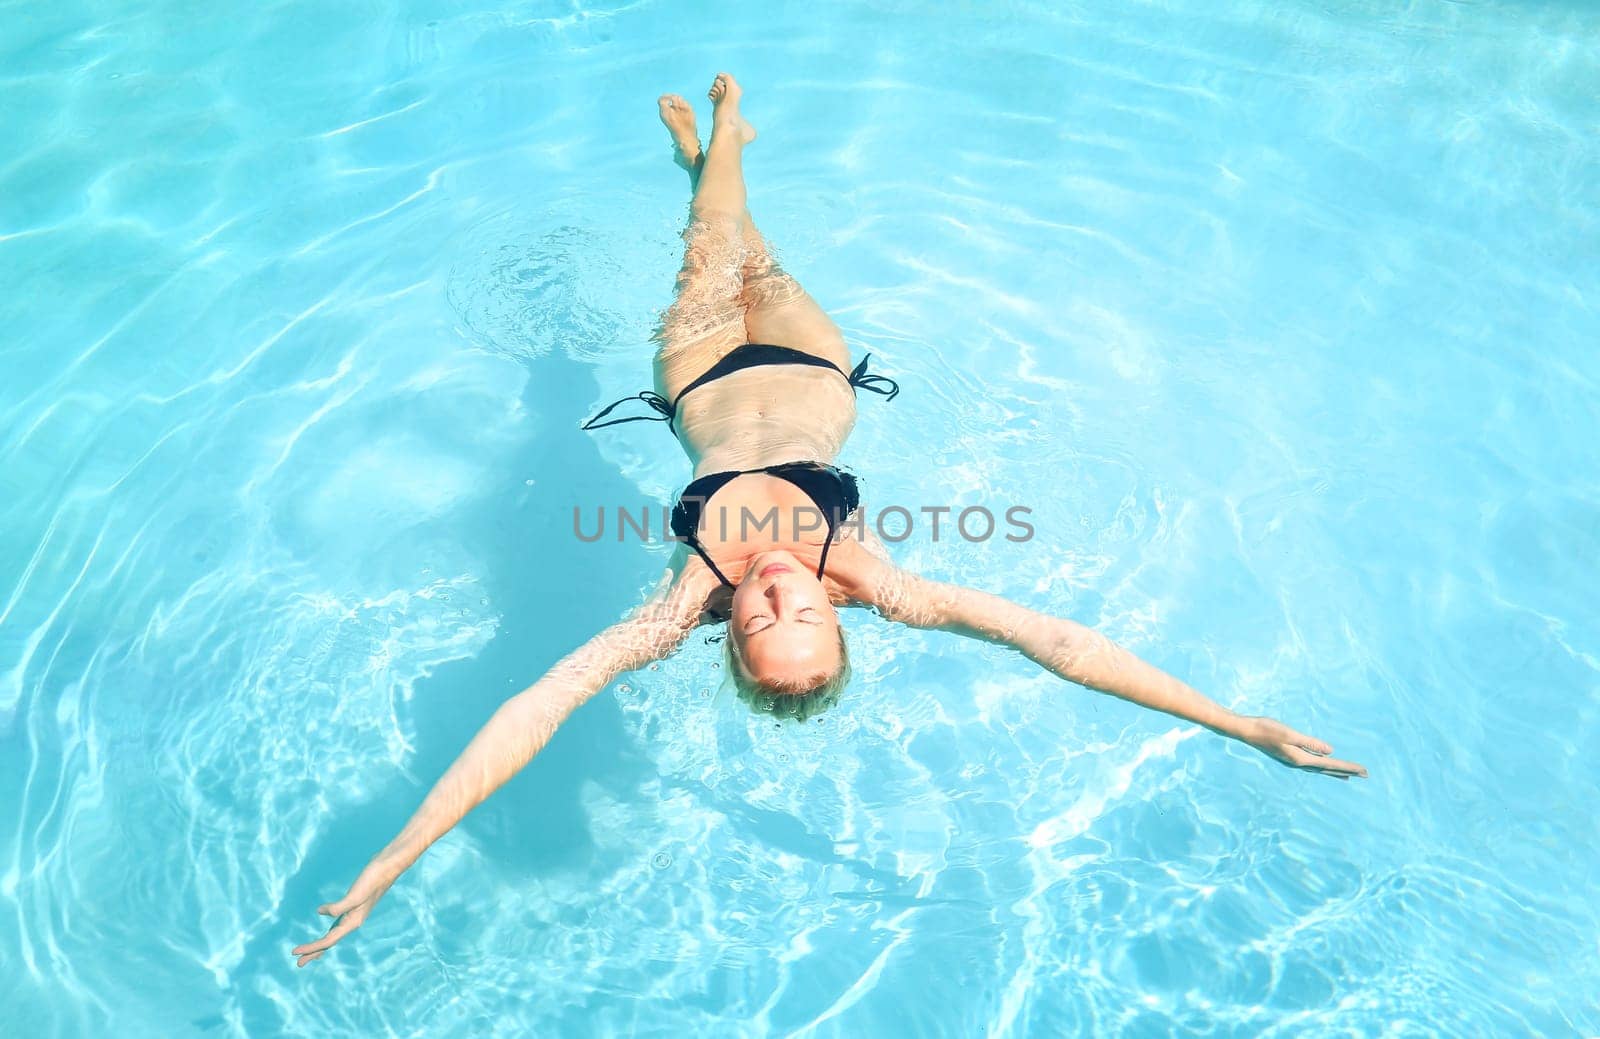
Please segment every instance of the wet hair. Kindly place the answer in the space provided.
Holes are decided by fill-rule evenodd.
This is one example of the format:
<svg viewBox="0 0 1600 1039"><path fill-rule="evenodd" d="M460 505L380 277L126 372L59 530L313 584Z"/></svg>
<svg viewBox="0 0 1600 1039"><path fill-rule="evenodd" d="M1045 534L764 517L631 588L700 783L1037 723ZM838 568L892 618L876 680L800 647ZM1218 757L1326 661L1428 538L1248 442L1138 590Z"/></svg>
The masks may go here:
<svg viewBox="0 0 1600 1039"><path fill-rule="evenodd" d="M833 672L823 672L797 679L786 679L768 683L758 682L745 670L734 641L731 637L724 641L727 672L733 683L737 697L755 713L804 722L826 711L837 703L852 673L842 624L838 630L840 658L838 666Z"/></svg>

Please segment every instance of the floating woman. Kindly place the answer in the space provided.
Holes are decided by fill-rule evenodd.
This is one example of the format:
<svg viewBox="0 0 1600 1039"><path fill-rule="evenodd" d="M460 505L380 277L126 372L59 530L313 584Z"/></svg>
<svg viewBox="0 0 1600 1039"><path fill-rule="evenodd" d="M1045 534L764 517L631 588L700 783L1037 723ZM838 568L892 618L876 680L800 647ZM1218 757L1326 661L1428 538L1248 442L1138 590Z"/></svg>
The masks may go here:
<svg viewBox="0 0 1600 1039"><path fill-rule="evenodd" d="M855 391L865 389L893 399L899 387L852 360L839 329L798 283L775 263L747 208L741 155L757 134L740 113L741 88L729 74L719 74L708 93L715 107L711 143L702 153L691 107L677 94L659 98L660 116L672 135L677 162L688 171L694 195L676 296L657 333L655 388L610 406L586 424L589 429L638 420L664 420L685 450L695 474L672 512L672 530L682 541L657 592L625 618L559 661L544 677L503 704L442 777L400 833L372 859L343 897L317 910L337 919L324 937L293 949L300 967L316 959L363 923L388 888L430 845L531 760L569 714L618 676L669 656L701 625L725 623L728 670L741 698L759 710L803 720L834 703L849 678L848 654L836 607L869 607L885 619L1009 646L1060 678L1195 723L1249 745L1287 766L1341 779L1367 775L1362 765L1329 757L1332 747L1270 718L1236 714L1081 624L1042 614L989 593L922 578L895 566L857 517L859 494L854 476L832 464L856 421ZM628 399L648 405L651 414L609 418Z"/></svg>

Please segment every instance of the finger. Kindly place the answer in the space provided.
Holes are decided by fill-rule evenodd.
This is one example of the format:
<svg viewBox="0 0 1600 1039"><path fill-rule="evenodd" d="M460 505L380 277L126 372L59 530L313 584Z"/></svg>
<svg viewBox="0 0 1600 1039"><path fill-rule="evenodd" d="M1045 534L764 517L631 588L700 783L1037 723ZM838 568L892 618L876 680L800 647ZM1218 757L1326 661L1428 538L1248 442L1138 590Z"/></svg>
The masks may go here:
<svg viewBox="0 0 1600 1039"><path fill-rule="evenodd" d="M1290 762L1297 767L1319 768L1332 767L1342 763L1325 755L1308 750L1296 743L1290 743L1284 749Z"/></svg>
<svg viewBox="0 0 1600 1039"><path fill-rule="evenodd" d="M355 927L347 927L341 924L332 928L320 938L307 942L295 947L291 952L295 955L301 955L325 950L335 944L350 932Z"/></svg>
<svg viewBox="0 0 1600 1039"><path fill-rule="evenodd" d="M1293 730L1290 742L1311 753L1322 756L1331 755L1333 748L1327 742Z"/></svg>
<svg viewBox="0 0 1600 1039"><path fill-rule="evenodd" d="M1357 763L1324 757L1313 759L1300 766L1307 769L1347 778L1352 776L1367 777L1367 770Z"/></svg>
<svg viewBox="0 0 1600 1039"><path fill-rule="evenodd" d="M324 951L336 944L358 926L357 922L353 920L345 920L335 925L320 939L301 946L293 951L297 954L319 952Z"/></svg>
<svg viewBox="0 0 1600 1039"><path fill-rule="evenodd" d="M302 967L311 962L323 956L324 952L315 953L303 956L297 961L297 967Z"/></svg>

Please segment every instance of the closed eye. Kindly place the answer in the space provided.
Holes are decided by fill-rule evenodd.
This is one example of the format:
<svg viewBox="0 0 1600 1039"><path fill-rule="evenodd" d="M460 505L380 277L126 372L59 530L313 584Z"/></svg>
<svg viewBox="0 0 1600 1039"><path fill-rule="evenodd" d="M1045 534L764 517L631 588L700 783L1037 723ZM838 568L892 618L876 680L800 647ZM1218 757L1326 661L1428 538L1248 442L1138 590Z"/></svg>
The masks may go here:
<svg viewBox="0 0 1600 1039"><path fill-rule="evenodd" d="M777 623L776 619L768 615L757 615L748 621L744 630L746 637L762 632L772 627ZM796 613L795 620L799 623L818 626L826 623L818 610L812 607L806 607Z"/></svg>
<svg viewBox="0 0 1600 1039"><path fill-rule="evenodd" d="M744 637L756 636L779 623L777 619L763 613L759 616L754 616L744 623ZM795 622L802 624L826 624L827 620L822 620L822 612L815 607L807 607L795 614Z"/></svg>

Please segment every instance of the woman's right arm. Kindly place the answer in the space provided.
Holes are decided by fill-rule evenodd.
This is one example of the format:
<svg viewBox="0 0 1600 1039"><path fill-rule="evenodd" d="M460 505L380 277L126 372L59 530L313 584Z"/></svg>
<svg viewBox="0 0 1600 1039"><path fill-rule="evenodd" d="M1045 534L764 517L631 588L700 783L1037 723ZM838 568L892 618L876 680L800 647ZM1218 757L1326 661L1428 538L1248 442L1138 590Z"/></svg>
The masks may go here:
<svg viewBox="0 0 1600 1039"><path fill-rule="evenodd" d="M957 585L928 580L891 566L880 566L868 597L884 617L915 627L941 630L1013 648L1057 677L1202 726L1242 742L1285 765L1342 779L1367 776L1367 770L1358 763L1331 758L1331 746L1268 717L1237 715L1180 680L1145 661L1093 629L1066 618L1039 613L997 595Z"/></svg>
<svg viewBox="0 0 1600 1039"><path fill-rule="evenodd" d="M579 706L619 675L665 657L680 645L698 622L705 591L696 580L680 580L555 664L541 680L504 702L435 785L400 833L371 860L346 894L338 901L321 906L317 912L337 919L324 937L294 948L298 967L313 961L361 925L390 886L427 848L521 769L546 745L558 726Z"/></svg>

